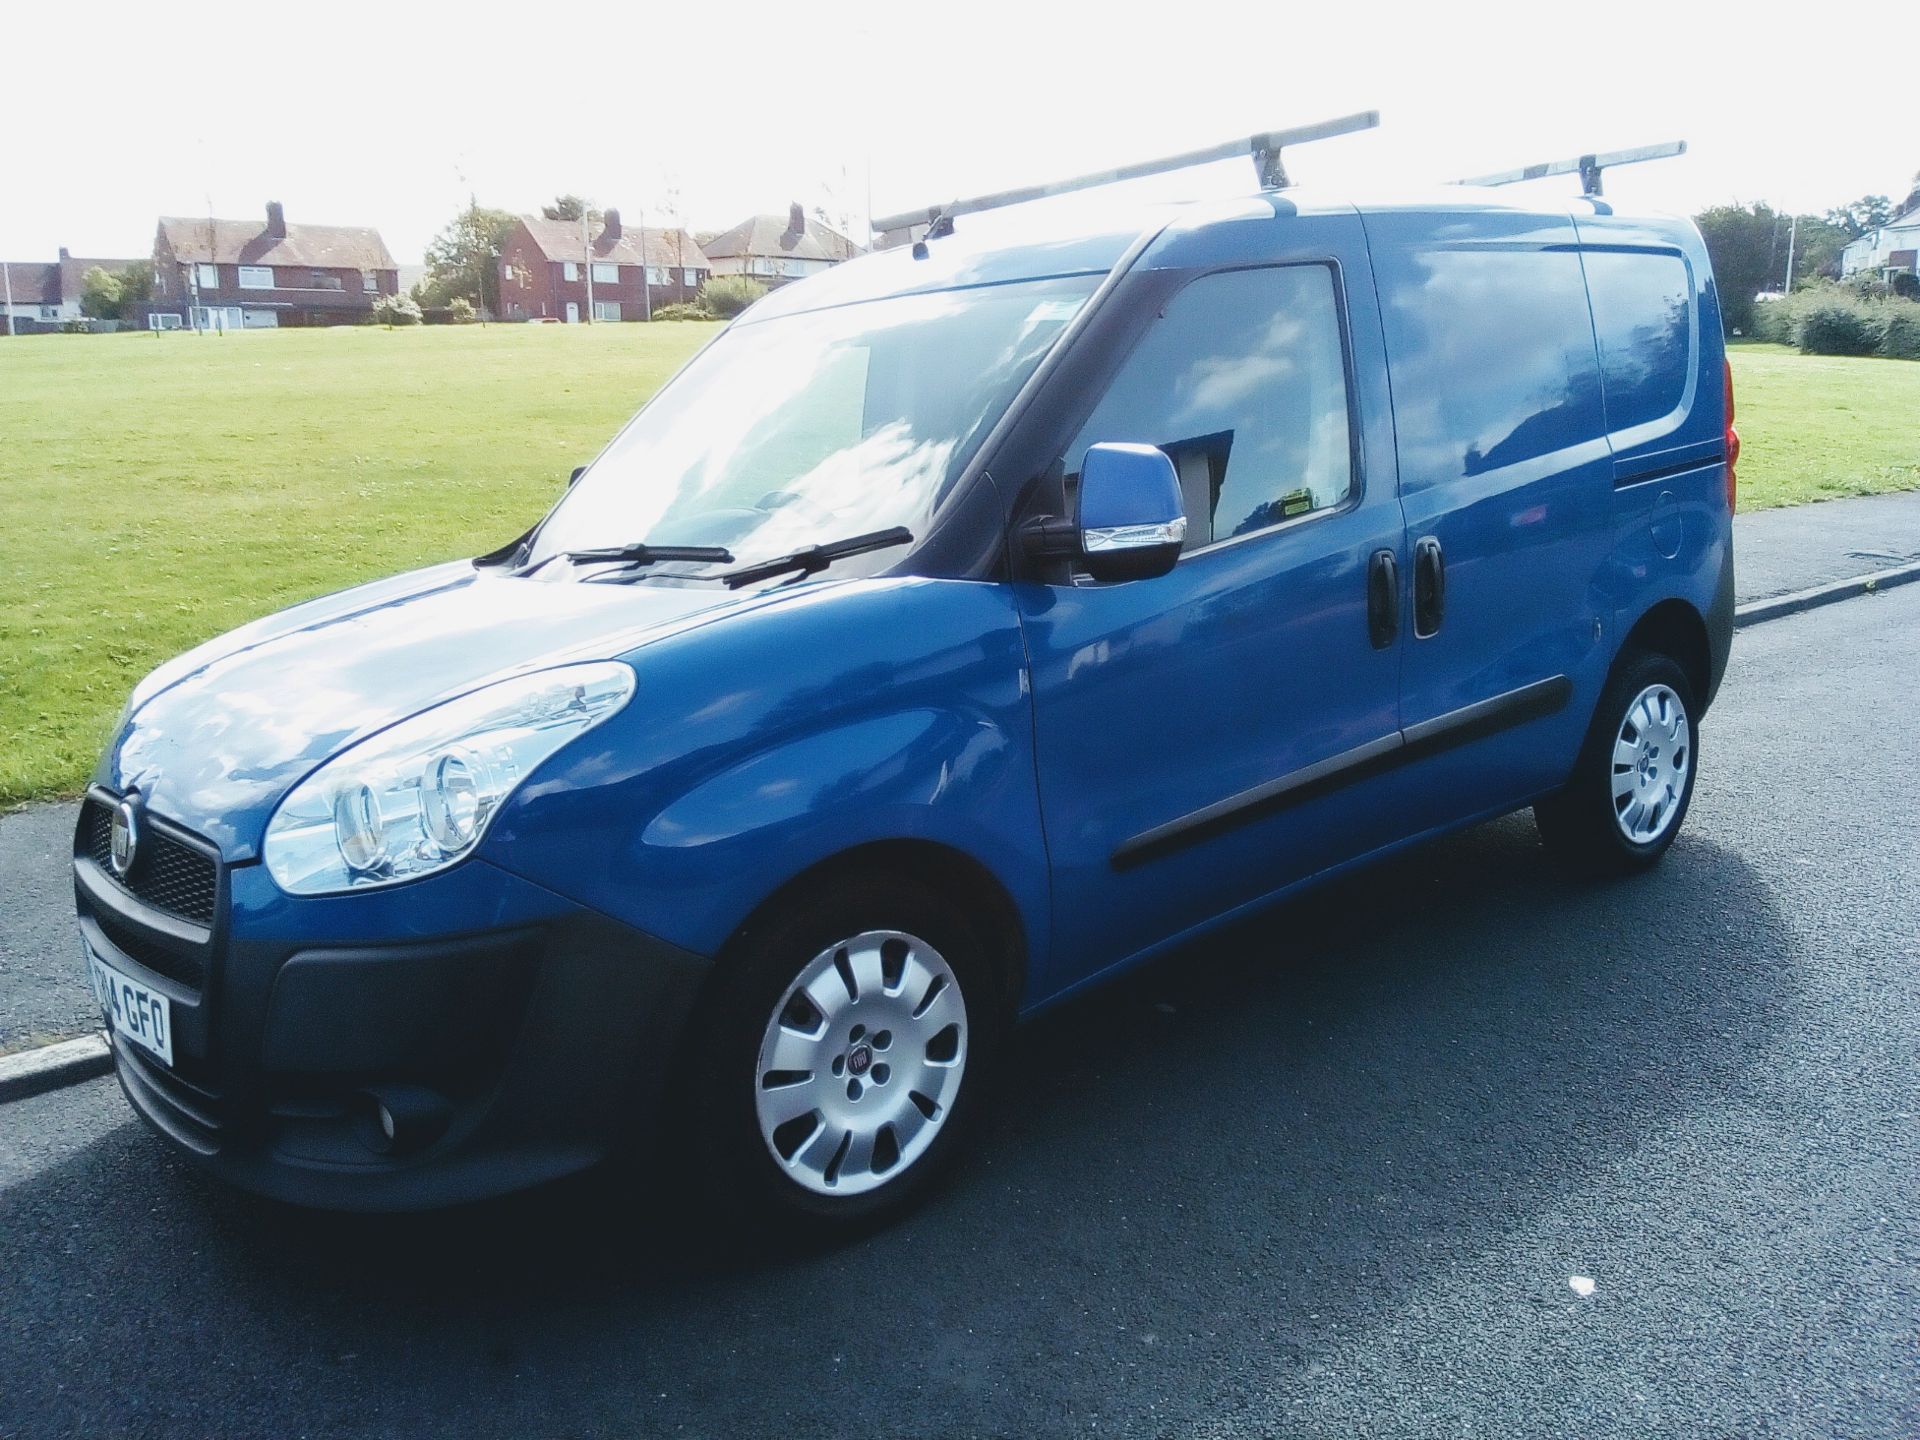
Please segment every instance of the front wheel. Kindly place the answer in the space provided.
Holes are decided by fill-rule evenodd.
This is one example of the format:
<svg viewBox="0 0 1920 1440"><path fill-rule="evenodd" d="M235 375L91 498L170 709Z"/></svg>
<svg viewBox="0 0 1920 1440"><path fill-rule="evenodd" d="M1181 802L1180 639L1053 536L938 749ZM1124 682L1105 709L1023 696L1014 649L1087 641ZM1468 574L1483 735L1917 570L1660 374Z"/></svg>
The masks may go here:
<svg viewBox="0 0 1920 1440"><path fill-rule="evenodd" d="M1668 656L1642 652L1627 658L1611 677L1596 708L1594 721L1567 787L1534 805L1537 825L1549 849L1576 868L1589 873L1631 873L1654 865L1674 840L1689 806L1699 762L1691 688L1683 669Z"/></svg>
<svg viewBox="0 0 1920 1440"><path fill-rule="evenodd" d="M678 1107L688 1148L698 1159L707 1200L721 1209L800 1229L833 1231L873 1223L909 1205L952 1156L972 1115L994 1053L1004 1007L989 948L958 906L915 879L902 875L845 877L775 912L742 936L693 1022Z"/></svg>

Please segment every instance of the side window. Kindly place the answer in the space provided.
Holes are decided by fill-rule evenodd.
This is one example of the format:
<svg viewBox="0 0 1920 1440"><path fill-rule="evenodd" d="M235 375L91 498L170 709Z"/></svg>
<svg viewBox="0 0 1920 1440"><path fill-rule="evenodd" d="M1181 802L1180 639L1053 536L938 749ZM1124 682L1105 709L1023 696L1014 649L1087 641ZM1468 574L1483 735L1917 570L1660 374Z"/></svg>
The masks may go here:
<svg viewBox="0 0 1920 1440"><path fill-rule="evenodd" d="M1404 494L1504 470L1599 438L1604 434L1600 380L1580 256L1569 249L1454 247L1437 238L1375 255L1393 391L1401 489Z"/></svg>
<svg viewBox="0 0 1920 1440"><path fill-rule="evenodd" d="M1134 349L1065 456L1070 485L1089 445L1126 441L1156 445L1173 459L1185 499L1188 550L1256 531L1297 515L1338 506L1353 490L1349 403L1333 271L1319 264L1224 272L1199 278L1174 296Z"/></svg>
<svg viewBox="0 0 1920 1440"><path fill-rule="evenodd" d="M1616 433L1669 415L1681 404L1694 363L1690 275L1682 257L1658 252L1588 251L1584 259L1600 350L1609 430Z"/></svg>

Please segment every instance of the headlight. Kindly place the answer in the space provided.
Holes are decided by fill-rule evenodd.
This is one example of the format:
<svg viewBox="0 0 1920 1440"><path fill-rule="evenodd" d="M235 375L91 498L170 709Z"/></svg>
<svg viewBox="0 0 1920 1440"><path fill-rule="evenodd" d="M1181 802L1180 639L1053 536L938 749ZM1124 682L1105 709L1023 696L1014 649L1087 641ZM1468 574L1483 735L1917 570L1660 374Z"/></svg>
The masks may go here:
<svg viewBox="0 0 1920 1440"><path fill-rule="evenodd" d="M280 887L293 894L333 893L403 881L449 866L474 848L502 803L528 773L565 743L621 710L634 691L633 671L616 661L558 667L493 684L410 718L343 751L302 781L281 803L268 825L262 854L269 872Z"/></svg>

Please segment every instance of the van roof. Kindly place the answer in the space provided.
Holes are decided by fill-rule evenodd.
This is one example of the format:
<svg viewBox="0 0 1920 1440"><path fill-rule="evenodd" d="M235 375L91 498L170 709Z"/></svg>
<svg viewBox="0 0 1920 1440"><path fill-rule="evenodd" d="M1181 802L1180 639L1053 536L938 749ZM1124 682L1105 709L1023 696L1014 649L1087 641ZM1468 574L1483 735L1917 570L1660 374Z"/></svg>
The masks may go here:
<svg viewBox="0 0 1920 1440"><path fill-rule="evenodd" d="M909 245L873 252L769 294L741 318L747 322L885 297L1076 274L1105 274L1143 237L1168 232L1191 232L1240 220L1286 215L1422 212L1603 216L1617 213L1608 201L1591 196L1529 197L1505 189L1447 186L1362 194L1311 187L1259 190L1241 196L1180 201L1130 202L1097 192L1039 200L1001 210L969 214L956 221L952 234L928 242L926 258L915 258Z"/></svg>

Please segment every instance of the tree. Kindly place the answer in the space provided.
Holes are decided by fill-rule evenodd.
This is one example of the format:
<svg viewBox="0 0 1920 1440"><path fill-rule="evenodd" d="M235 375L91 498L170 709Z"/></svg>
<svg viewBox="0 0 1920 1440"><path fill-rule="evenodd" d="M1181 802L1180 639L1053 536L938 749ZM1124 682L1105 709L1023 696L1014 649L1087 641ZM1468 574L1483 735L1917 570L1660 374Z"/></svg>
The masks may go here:
<svg viewBox="0 0 1920 1440"><path fill-rule="evenodd" d="M1794 236L1794 285L1816 277L1839 278L1841 252L1853 237L1844 228L1818 216L1803 215L1798 218ZM1778 268L1784 268L1784 256Z"/></svg>
<svg viewBox="0 0 1920 1440"><path fill-rule="evenodd" d="M549 220L579 221L584 218L590 222L599 222L603 217L603 213L591 200L573 193L558 195L553 202L542 207L542 215Z"/></svg>
<svg viewBox="0 0 1920 1440"><path fill-rule="evenodd" d="M1772 281L1777 286L1778 278L1772 275L1776 254L1783 272L1787 219L1762 202L1751 206L1729 205L1710 208L1694 217L1708 250L1720 298L1723 322L1728 334L1751 332L1755 296Z"/></svg>
<svg viewBox="0 0 1920 1440"><path fill-rule="evenodd" d="M428 246L426 252L427 276L417 288L420 303L430 308L444 307L456 294L467 297L483 311L498 313L498 258L505 238L517 219L511 212L472 205L458 213Z"/></svg>
<svg viewBox="0 0 1920 1440"><path fill-rule="evenodd" d="M97 319L118 318L123 302L123 284L120 276L101 267L95 266L88 269L82 279L81 310L84 315Z"/></svg>
<svg viewBox="0 0 1920 1440"><path fill-rule="evenodd" d="M152 265L147 261L137 261L120 272L118 276L121 292L119 318L130 322L135 319L135 310L151 300L154 279Z"/></svg>
<svg viewBox="0 0 1920 1440"><path fill-rule="evenodd" d="M1892 204L1888 196L1881 195L1867 195L1842 207L1828 211L1825 218L1830 223L1847 231L1849 239L1856 239L1886 224L1892 216Z"/></svg>

